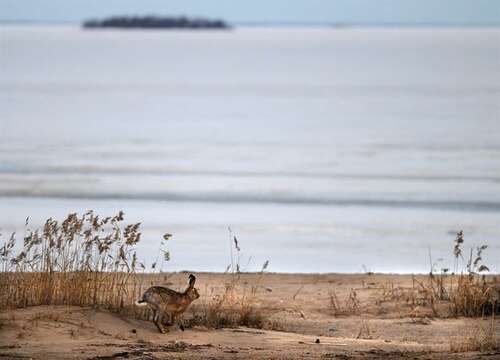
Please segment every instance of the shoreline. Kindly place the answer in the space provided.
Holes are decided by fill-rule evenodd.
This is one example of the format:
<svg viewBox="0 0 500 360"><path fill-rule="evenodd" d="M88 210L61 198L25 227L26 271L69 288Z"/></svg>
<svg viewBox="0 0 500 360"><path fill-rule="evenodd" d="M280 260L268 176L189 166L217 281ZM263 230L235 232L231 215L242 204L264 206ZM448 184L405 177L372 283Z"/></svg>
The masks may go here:
<svg viewBox="0 0 500 360"><path fill-rule="evenodd" d="M266 273L238 274L238 285L235 289L235 296L252 296L251 304L262 318L263 326L256 328L238 325L220 328L204 326L196 323L196 318L217 294L222 294L234 273L195 273L201 298L194 302L184 316L185 332L174 326L167 334L160 334L151 322L113 313L101 308L54 305L37 306L0 312L0 352L1 356L64 359L70 351L76 359L141 359L146 355L153 359L200 359L211 357L219 359L306 358L380 359L385 358L438 359L442 358L465 359L490 358L500 354L500 350L488 351L469 350L459 347L468 343L471 331L486 328L492 324L495 337L500 338L500 319L435 316L428 306L410 304L400 298L402 292L413 287L411 275L349 274L282 274ZM181 290L186 286L187 273L181 272L141 276L142 291L153 284ZM416 280L423 282L427 276L422 275Z"/></svg>

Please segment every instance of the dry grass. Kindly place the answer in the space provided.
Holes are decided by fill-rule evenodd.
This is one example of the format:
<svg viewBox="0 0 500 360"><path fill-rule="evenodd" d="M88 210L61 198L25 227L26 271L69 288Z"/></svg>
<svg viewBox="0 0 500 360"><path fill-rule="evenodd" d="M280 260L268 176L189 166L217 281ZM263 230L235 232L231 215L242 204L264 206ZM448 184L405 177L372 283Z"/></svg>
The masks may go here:
<svg viewBox="0 0 500 360"><path fill-rule="evenodd" d="M369 325L369 321L364 319L361 319L359 331L355 337L357 339L365 339L365 340L373 338L371 329Z"/></svg>
<svg viewBox="0 0 500 360"><path fill-rule="evenodd" d="M138 261L136 246L141 239L140 223L125 225L123 212L119 212L116 216L101 218L91 210L82 215L70 214L62 221L48 219L42 228L33 230L27 221L22 245L16 247L16 237L13 233L0 248L0 310L37 305L72 305L100 307L146 320L150 315L147 309L135 307L134 303L150 284L142 274L147 267ZM413 277L412 286L405 288L388 284L382 285L376 303L378 310L384 302L398 307L400 315L416 318L424 318L458 316L477 317L500 313L499 288L496 278L482 275L488 269L482 262L482 252L487 248L483 245L471 253L466 262L462 257L463 233L459 232L455 241L454 247L455 261L455 274L448 274L447 268L436 274L433 265L429 275L425 277ZM245 326L257 328L273 328L282 327L282 323L271 316L283 309L264 309L259 300L261 291L266 291L260 283L269 263L263 265L259 276L251 285L241 280L243 256L238 240L230 229L229 234L230 263L226 269L223 287L205 288L205 295L191 306L186 317L185 326L200 326L215 328ZM332 290L329 294L329 312L335 316L361 315L366 309L362 307L356 290L352 289L347 295L340 297ZM164 241L170 238L171 234L165 234L156 259L150 266L150 271L160 272L164 262L169 260L171 254L163 248ZM168 282L162 272L163 280L155 276L154 285ZM304 286L301 286L293 296L294 300Z"/></svg>
<svg viewBox="0 0 500 360"><path fill-rule="evenodd" d="M453 315L458 316L476 317L500 313L500 304L497 297L498 288L494 281L487 282L485 277L478 277L468 274L458 276L456 284L450 294L451 310Z"/></svg>
<svg viewBox="0 0 500 360"><path fill-rule="evenodd" d="M199 326L210 328L218 328L243 326L257 328L263 328L265 324L265 318L263 313L260 308L250 301L246 301L242 299L231 301L224 299L224 296L216 296L213 298L202 302L202 304L193 304L191 311L192 315L191 319L187 321L187 326L185 320L185 327Z"/></svg>
<svg viewBox="0 0 500 360"><path fill-rule="evenodd" d="M444 300L450 300L452 313L456 316L463 316L474 317L500 313L500 304L498 296L499 287L496 283L496 278L489 279L493 281L488 281L484 273L490 270L482 261L482 253L487 247L485 244L476 248L475 255L472 247L470 250L470 255L465 267L465 271L461 271L460 275L450 278L448 289L445 293L447 298L439 297ZM462 248L464 241L463 232L459 231L456 238L453 252L455 256L455 272L458 272L458 264L460 260L464 261ZM440 286L441 289L445 288L444 281L442 280ZM446 276L441 276L442 279Z"/></svg>
<svg viewBox="0 0 500 360"><path fill-rule="evenodd" d="M329 296L330 306L330 310L333 316L341 316L358 315L360 312L360 306L361 304L356 292L353 288L344 300L340 300L335 291L330 291Z"/></svg>
<svg viewBox="0 0 500 360"><path fill-rule="evenodd" d="M495 331L495 319L493 314L485 325L484 321L478 320L474 326L470 327L466 335L450 342L450 352L469 352L473 351L486 352L496 352L500 351L500 337L498 337Z"/></svg>
<svg viewBox="0 0 500 360"><path fill-rule="evenodd" d="M61 223L51 218L46 221L42 229L31 230L27 219L23 243L16 253L16 235L12 234L0 248L0 310L39 305L70 305L98 307L148 320L151 314L148 309L134 306L135 301L141 297L144 290L149 286L138 272L146 270L146 266L138 261L136 246L141 237L140 223L123 225L124 213L120 211L116 216L101 218L91 210L80 216L76 214L69 214ZM191 318L185 321L187 326L201 325L211 328L246 326L260 328L264 326L264 318L263 313L256 300L257 293L260 287L260 278L253 286L241 283L241 250L237 239L230 230L231 252L231 261L226 271L227 278L222 293L210 288L210 293L193 305L191 311ZM165 234L159 249L157 258L151 265L151 271L161 271L164 262L170 260L170 253L163 248L164 242L170 238L171 234ZM267 261L260 272L262 276L268 265Z"/></svg>
<svg viewBox="0 0 500 360"><path fill-rule="evenodd" d="M431 265L431 270L428 276L418 278L414 276L411 288L396 287L392 284L385 284L380 291L377 303L392 302L398 303L402 316L423 317L449 317L454 316L481 317L500 313L500 287L495 276L485 276L485 272L489 271L488 267L482 263L482 253L488 247L484 245L476 248L475 252L471 249L469 258L466 262L462 255L462 248L464 241L463 231L459 231L454 242L453 252L455 257L454 273L449 274L449 268L442 268L440 273L436 273L435 266L429 253Z"/></svg>
<svg viewBox="0 0 500 360"><path fill-rule="evenodd" d="M120 311L131 305L141 292L141 285L136 276L136 268L144 268L143 264L138 263L135 247L140 240L139 223L122 226L124 212L119 212L116 216L103 218L89 211L82 215L70 214L61 222L51 218L46 221L42 229L31 230L27 219L22 248L15 255L16 239L15 233L0 247L0 309L41 305L61 304L87 306L101 306L116 311Z"/></svg>
<svg viewBox="0 0 500 360"><path fill-rule="evenodd" d="M240 264L242 260L240 244L230 228L229 230L230 250L230 263L226 269L225 274L226 278L224 284L224 288L222 292L217 292L215 288L205 289L206 295L200 303L193 305L191 310L192 316L187 326L203 326L209 328L215 328L243 326L257 328L267 327L269 325L267 319L271 313L265 311L259 304L257 300L258 291L261 287L260 283L263 275L269 264L267 260L263 265L259 276L253 285L249 285L241 281L241 271L242 269Z"/></svg>

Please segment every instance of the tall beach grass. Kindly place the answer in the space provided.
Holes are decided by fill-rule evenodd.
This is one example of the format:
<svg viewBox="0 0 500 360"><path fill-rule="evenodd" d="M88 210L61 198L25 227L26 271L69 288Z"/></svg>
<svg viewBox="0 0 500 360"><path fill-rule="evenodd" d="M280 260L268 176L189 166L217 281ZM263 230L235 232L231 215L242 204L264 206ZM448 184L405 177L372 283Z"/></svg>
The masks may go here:
<svg viewBox="0 0 500 360"><path fill-rule="evenodd" d="M75 213L69 214L62 222L51 218L47 220L41 229L31 229L28 218L20 250L16 243L16 233L12 234L0 248L0 309L42 305L63 305L100 306L119 312L138 297L141 291L141 284L136 275L136 269L145 265L138 263L136 247L141 238L140 223L123 225L124 214L121 210L116 216L101 218L91 210L81 215Z"/></svg>

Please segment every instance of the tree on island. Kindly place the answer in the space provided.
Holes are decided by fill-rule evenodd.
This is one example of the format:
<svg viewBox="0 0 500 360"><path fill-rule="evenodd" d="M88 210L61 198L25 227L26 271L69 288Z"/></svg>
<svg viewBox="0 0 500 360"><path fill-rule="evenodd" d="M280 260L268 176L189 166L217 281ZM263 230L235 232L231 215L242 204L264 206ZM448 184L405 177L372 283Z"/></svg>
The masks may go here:
<svg viewBox="0 0 500 360"><path fill-rule="evenodd" d="M100 20L88 20L83 23L83 28L137 28L160 29L226 29L230 26L222 20L216 19L215 20L203 18L188 18L184 16L176 17L142 16L114 16Z"/></svg>

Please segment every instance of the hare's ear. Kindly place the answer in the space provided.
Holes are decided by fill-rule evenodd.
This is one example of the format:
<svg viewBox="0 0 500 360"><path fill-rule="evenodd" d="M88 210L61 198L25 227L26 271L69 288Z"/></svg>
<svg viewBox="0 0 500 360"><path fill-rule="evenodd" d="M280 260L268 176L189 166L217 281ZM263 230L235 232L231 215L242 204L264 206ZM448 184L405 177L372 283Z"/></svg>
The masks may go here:
<svg viewBox="0 0 500 360"><path fill-rule="evenodd" d="M196 281L196 277L192 274L190 274L188 279L189 285L190 288L194 287L195 281Z"/></svg>

